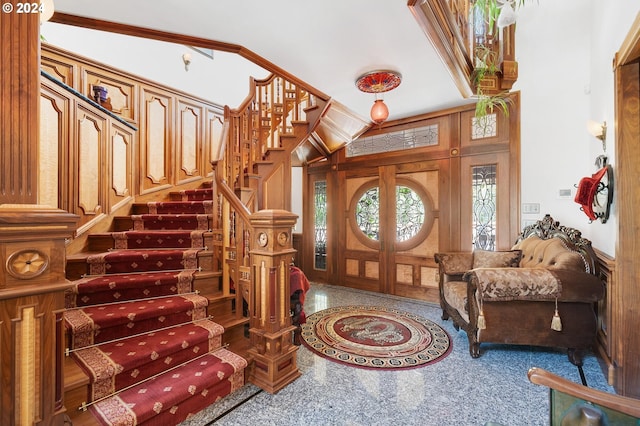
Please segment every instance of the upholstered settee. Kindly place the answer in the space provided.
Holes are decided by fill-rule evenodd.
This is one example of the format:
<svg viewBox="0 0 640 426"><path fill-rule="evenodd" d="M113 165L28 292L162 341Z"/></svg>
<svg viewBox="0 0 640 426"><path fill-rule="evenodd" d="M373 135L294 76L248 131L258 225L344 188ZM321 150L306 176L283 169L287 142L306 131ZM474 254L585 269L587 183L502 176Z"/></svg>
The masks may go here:
<svg viewBox="0 0 640 426"><path fill-rule="evenodd" d="M470 355L475 358L480 356L480 344L484 342L566 348L570 361L579 367L582 363L582 352L594 345L596 333L596 319L595 303L604 296L604 284L598 277L597 262L589 240L581 237L580 231L560 225L548 215L541 220L525 228L510 251L479 251L435 254L435 259L439 267L439 292L443 320L452 319L456 330L463 329L468 335Z"/></svg>

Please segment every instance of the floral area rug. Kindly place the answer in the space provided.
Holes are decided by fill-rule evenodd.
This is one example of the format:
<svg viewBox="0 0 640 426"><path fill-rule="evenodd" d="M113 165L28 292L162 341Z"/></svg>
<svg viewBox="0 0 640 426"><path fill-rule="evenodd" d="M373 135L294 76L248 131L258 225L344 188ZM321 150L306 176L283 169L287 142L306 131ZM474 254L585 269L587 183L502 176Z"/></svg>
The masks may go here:
<svg viewBox="0 0 640 426"><path fill-rule="evenodd" d="M361 368L378 369L404 369L421 367L439 361L448 355L452 349L450 336L438 325L417 315L390 308L374 306L339 306L317 312L307 317L306 323L302 325L301 337L304 345L319 355L337 362Z"/></svg>

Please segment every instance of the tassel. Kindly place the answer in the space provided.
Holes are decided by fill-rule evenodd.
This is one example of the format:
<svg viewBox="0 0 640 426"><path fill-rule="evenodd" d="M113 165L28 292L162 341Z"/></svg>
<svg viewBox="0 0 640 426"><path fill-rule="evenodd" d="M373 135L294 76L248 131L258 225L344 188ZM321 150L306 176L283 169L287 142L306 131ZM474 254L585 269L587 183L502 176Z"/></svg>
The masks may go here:
<svg viewBox="0 0 640 426"><path fill-rule="evenodd" d="M556 304L555 311L554 315L552 319L551 328L552 329L556 331L560 331L562 330L562 326L561 319L558 312L557 305L557 298L556 300Z"/></svg>
<svg viewBox="0 0 640 426"><path fill-rule="evenodd" d="M483 310L480 310L480 312L477 319L477 328L480 329L486 329L486 324L484 315Z"/></svg>

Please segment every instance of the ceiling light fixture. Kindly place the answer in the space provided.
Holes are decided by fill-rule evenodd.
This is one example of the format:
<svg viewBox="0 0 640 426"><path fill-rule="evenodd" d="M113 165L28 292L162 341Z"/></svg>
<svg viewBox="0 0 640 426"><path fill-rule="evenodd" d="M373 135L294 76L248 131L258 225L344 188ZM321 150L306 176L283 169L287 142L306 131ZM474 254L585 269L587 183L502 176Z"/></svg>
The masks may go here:
<svg viewBox="0 0 640 426"><path fill-rule="evenodd" d="M373 122L379 125L386 121L389 115L388 107L385 105L381 94L394 89L400 85L402 76L399 72L379 70L366 73L359 77L356 81L356 87L361 91L367 93L374 93L376 97L370 112L371 118Z"/></svg>

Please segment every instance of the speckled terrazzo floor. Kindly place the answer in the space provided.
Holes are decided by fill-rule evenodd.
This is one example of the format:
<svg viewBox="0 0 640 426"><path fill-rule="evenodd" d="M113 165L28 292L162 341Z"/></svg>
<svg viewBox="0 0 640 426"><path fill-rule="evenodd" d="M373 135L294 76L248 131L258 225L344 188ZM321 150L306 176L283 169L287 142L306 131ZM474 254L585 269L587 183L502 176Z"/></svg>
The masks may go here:
<svg viewBox="0 0 640 426"><path fill-rule="evenodd" d="M420 368L400 371L371 371L338 364L315 355L302 345L298 352L298 367L302 376L273 396L250 384L182 423L182 426L218 425L223 426L284 425L346 425L350 426L371 425L484 425L490 421L507 426L530 425L547 425L549 417L548 389L528 382L527 371L532 367L539 367L578 383L580 379L577 368L570 364L564 352L526 346L481 345L482 356L476 360L469 357L467 336L463 331L456 332L451 322L440 320L441 311L438 306L405 298L391 297L332 285L313 283L307 295L304 308L307 315L333 306L357 304L386 306L418 314L441 325L452 337L453 350L447 357L437 363ZM607 383L595 356L587 355L584 361L584 371L589 386L609 392L614 391Z"/></svg>

